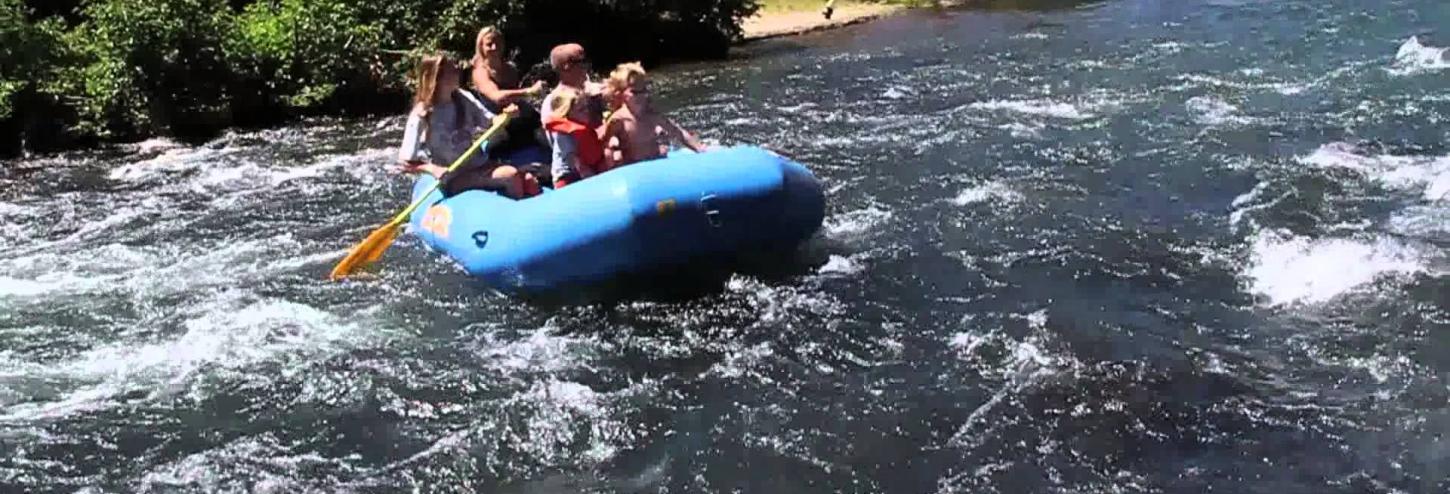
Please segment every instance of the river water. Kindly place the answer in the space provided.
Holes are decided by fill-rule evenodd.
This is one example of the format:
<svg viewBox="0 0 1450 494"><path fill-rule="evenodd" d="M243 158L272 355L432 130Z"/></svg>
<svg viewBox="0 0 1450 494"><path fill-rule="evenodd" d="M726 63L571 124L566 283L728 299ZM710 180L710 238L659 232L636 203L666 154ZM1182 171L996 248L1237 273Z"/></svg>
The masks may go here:
<svg viewBox="0 0 1450 494"><path fill-rule="evenodd" d="M905 15L841 31L755 45L738 61L667 68L657 90L681 122L715 143L756 143L796 157L824 179L830 208L823 232L782 272L738 274L688 297L625 296L583 305L517 300L490 292L408 238L391 250L380 279L337 284L322 279L347 248L406 201L409 185L387 167L402 121L320 121L292 128L232 134L195 148L160 141L4 163L0 185L0 492L1063 492L1450 493L1450 191L1450 4L1441 0L1119 0L1093 3L1064 1Z"/></svg>

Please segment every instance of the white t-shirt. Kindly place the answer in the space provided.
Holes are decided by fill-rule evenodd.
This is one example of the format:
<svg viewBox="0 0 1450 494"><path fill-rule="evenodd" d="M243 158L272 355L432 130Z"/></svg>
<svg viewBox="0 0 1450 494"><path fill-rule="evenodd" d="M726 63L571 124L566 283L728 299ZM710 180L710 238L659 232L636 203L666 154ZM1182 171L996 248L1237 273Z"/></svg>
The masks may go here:
<svg viewBox="0 0 1450 494"><path fill-rule="evenodd" d="M425 126L422 117L415 112L409 116L403 142L400 147L398 157L400 161L427 161L447 167L472 146L477 135L487 130L492 122L480 101L467 91L457 90L448 102L435 106ZM487 160L486 153L474 153L467 166L484 164Z"/></svg>

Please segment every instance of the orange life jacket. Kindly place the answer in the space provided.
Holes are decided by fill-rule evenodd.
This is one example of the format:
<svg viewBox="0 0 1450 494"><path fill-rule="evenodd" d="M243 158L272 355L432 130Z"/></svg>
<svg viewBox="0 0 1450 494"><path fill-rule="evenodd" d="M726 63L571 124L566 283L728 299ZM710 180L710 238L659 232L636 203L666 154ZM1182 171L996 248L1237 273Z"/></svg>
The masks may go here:
<svg viewBox="0 0 1450 494"><path fill-rule="evenodd" d="M546 117L543 124L545 129L552 132L569 135L573 138L576 145L576 153L580 166L588 168L594 175L606 171L604 155L604 145L596 131L587 125L559 116L551 115Z"/></svg>

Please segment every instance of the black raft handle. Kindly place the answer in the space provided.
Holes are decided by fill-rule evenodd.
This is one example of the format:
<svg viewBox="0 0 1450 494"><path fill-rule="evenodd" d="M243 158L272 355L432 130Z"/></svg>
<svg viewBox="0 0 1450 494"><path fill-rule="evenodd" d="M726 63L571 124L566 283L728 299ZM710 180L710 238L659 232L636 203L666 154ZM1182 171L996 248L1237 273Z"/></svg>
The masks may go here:
<svg viewBox="0 0 1450 494"><path fill-rule="evenodd" d="M489 233L486 231L478 231L472 234L472 238L478 248L482 249L486 246L489 240Z"/></svg>

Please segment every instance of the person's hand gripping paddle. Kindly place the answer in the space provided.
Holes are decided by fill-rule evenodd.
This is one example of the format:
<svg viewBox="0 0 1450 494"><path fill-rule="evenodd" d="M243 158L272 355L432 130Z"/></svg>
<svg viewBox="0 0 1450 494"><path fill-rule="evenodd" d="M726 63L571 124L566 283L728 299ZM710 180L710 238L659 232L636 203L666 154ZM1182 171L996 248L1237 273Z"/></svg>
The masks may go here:
<svg viewBox="0 0 1450 494"><path fill-rule="evenodd" d="M331 272L330 279L336 281L344 279L366 266L378 260L392 244L411 215L429 196L441 186L442 182L440 179L431 189L397 215L389 222L374 231L355 247L348 254ZM515 112L505 111L494 118L491 127L478 138L446 171L451 172L457 169L466 162L496 133L506 125Z"/></svg>

